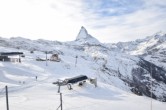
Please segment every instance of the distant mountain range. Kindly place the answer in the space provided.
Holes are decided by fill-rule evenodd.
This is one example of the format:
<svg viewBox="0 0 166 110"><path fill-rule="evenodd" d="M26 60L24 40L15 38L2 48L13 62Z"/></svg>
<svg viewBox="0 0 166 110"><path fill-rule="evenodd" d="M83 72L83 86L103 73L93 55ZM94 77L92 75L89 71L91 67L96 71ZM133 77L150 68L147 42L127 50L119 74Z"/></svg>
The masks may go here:
<svg viewBox="0 0 166 110"><path fill-rule="evenodd" d="M144 39L140 39L133 41L129 42L109 43L105 44L98 41L97 39L90 35L84 27L82 27L75 41L65 42L54 41L42 40L43 39L37 40L32 40L19 37L7 39L3 38L0 38L0 46L7 48L16 48L20 51L22 50L35 51L40 51L44 52L46 51L50 53L57 53L63 56L65 55L72 56L78 55L78 57L93 63L96 65L86 65L90 69L96 71L96 75L101 81L106 83L111 84L120 88L127 91L131 91L136 94L141 95L151 96L151 80L153 84L152 89L152 98L162 101L166 101L166 34L160 33L156 33L155 35L149 36ZM10 51L9 49L5 51Z"/></svg>

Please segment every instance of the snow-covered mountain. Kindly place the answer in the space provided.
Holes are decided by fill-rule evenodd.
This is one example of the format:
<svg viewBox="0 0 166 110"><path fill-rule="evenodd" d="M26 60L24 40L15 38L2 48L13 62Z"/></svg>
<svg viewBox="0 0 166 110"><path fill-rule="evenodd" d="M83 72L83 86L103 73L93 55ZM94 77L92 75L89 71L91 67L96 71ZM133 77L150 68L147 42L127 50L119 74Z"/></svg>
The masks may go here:
<svg viewBox="0 0 166 110"><path fill-rule="evenodd" d="M1 69L0 84L18 85L18 80L23 80L27 82L31 81L35 75L39 76L44 79L42 80L50 83L58 78L63 77L70 77L75 75L84 74L90 77L97 77L101 91L105 92L102 84L106 84L111 88L113 86L127 92L132 92L139 95L151 96L151 81L153 81L152 92L152 98L162 101L166 101L166 64L161 61L164 61L166 49L166 41L165 39L166 35L159 33L153 36L148 37L144 39L138 40L131 42L112 44L104 44L100 43L97 39L88 34L87 30L83 27L82 27L75 41L69 42L64 42L41 40L31 40L18 37L19 38L4 39L6 38L0 38L0 48L1 52L10 51L23 51L25 55L25 58L23 58L22 65L18 64L13 64L2 62L0 62ZM34 60L38 57L45 58L45 52L49 52L48 57L55 53L59 54L62 62L48 62L48 67L45 67L45 63ZM98 94L92 97L98 97L100 91L96 92L93 92ZM75 67L75 59L78 55L77 64ZM113 93L108 91L108 97L110 95ZM31 54L30 51L34 51L34 54ZM84 94L83 92L78 95ZM154 56L158 58L153 58ZM155 51L153 50L158 49Z"/></svg>
<svg viewBox="0 0 166 110"><path fill-rule="evenodd" d="M139 39L134 41L128 42L120 42L116 44L109 44L109 48L112 48L127 54L138 56L157 65L160 67L164 68L166 71L166 64L165 66L166 60L166 34L162 33L163 32L159 32L151 36L149 36L144 39Z"/></svg>
<svg viewBox="0 0 166 110"><path fill-rule="evenodd" d="M165 49L166 41L166 34L162 33L163 32L159 32L151 36L149 36L144 39L139 39L134 41L128 42L120 42L116 44L117 48L118 48L123 52L133 55L145 55L149 54L147 55L151 54L151 55L157 52L161 49Z"/></svg>
<svg viewBox="0 0 166 110"><path fill-rule="evenodd" d="M78 45L83 44L95 44L93 45L101 44L97 39L93 37L89 34L88 33L86 29L82 26L79 33L76 38L75 43L80 44Z"/></svg>

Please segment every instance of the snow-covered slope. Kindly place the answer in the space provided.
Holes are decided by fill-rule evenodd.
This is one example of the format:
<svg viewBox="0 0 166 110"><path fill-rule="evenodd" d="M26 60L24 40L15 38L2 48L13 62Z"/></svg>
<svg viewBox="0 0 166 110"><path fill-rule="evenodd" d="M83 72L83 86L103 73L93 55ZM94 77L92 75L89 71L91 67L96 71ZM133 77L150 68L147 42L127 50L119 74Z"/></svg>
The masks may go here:
<svg viewBox="0 0 166 110"><path fill-rule="evenodd" d="M160 67L164 68L166 71L166 34L162 33L163 32L159 32L151 36L149 36L144 39L139 39L135 41L127 42L120 42L116 44L112 45L114 44L109 44L109 48L112 48L127 54L138 56L144 58L144 59L156 64L157 65Z"/></svg>
<svg viewBox="0 0 166 110"><path fill-rule="evenodd" d="M25 58L22 58L22 63L0 62L0 70L1 74L0 79L0 108L4 110L6 106L5 102L5 93L4 86L8 84L9 94L9 104L10 109L15 110L27 110L31 109L40 110L50 110L57 109L60 104L59 98L59 94L57 93L58 87L51 83L55 81L59 78L71 77L82 74L86 75L89 77L98 77L98 87L96 88L88 82L82 87L79 87L77 84L73 86L73 90L68 90L66 86L61 87L61 89L63 100L63 109L69 110L73 109L92 110L102 110L100 109L109 110L111 109L116 110L122 110L126 109L131 110L146 110L150 108L150 104L151 98L138 96L130 92L124 82L116 76L116 71L115 71L119 67L116 65L121 65L119 69L120 72L125 71L124 76L126 74L130 75L127 69L123 71L125 64L121 62L125 62L131 66L136 64L131 61L129 57L123 54L123 57L114 53L110 54L112 56L116 56L110 59L110 63L105 65L114 66L108 68L116 69L114 70L110 70L110 75L102 71L109 71L101 66L107 62L102 59L106 57L99 52L94 54L87 52L92 50L88 48L84 54L80 51L64 47L58 47L65 53L61 56L60 54L61 62L54 62L48 61L48 66L46 66L46 62L40 61L35 60L37 56L44 58L45 54L39 51L34 51L34 53L30 53L29 51L19 49L19 51L23 51L25 55ZM153 99L153 110L165 110L166 104L159 102ZM18 51L18 49L0 47L1 51ZM75 66L75 55L79 55L78 60L76 67ZM91 55L99 58L92 59ZM35 76L39 76L36 82ZM47 55L50 57L51 53ZM138 58L132 58L136 60Z"/></svg>
<svg viewBox="0 0 166 110"><path fill-rule="evenodd" d="M142 40L137 43L129 44L130 46L135 45L132 49L124 51L118 46L121 44L112 44L110 49L109 45L103 44L87 33L86 29L82 27L75 41L62 43L55 41L38 40L34 41L28 39L20 38L14 38L8 39L0 38L0 48L1 52L6 52L17 51L24 52L25 56L22 60L21 64L19 63L4 62L0 62L0 90L3 93L0 97L0 101L4 103L4 85L10 85L9 91L11 91L11 96L13 95L14 99L11 99L22 105L19 106L13 102L12 105L15 109L31 109L27 107L33 103L42 102L32 107L42 110L46 109L50 110L55 108L55 101L58 103L56 107L58 106L59 97L56 93L57 89L56 85L52 85L52 82L56 81L58 78L71 77L83 74L89 77L96 77L98 80L98 87L96 88L88 82L84 87L81 88L74 85L74 90L70 91L65 87L62 87L62 92L64 95L64 97L68 104L65 105L66 109L84 109L81 107L86 106L84 110L100 109L104 106L104 110L114 109L123 110L124 108L129 110L138 109L146 110L151 106L146 104L150 102L150 99L144 96L151 96L151 88L150 84L153 79L153 83L152 94L153 98L162 101L166 101L166 72L163 68L144 59L133 55L129 55L129 52L133 52L136 47L145 40ZM55 53L59 54L61 62L54 62L48 61L48 67L45 61L36 61L36 58L41 57L43 60L46 56L45 52L48 51L48 58ZM160 109L164 110L166 105L161 103L157 101L153 101L156 105L156 110ZM143 97L139 97L131 93L132 92L139 95L143 95ZM81 105L76 101L82 99ZM35 76L38 76L38 82L35 81ZM4 108L5 106L0 103L0 107ZM78 56L77 60L77 64L75 64L76 56ZM48 101L47 105L41 104ZM142 105L142 107L138 106L137 102ZM42 101L42 95L45 99L45 101ZM118 106L120 102L123 106ZM125 48L127 45L127 43L123 46ZM33 49L34 53L30 53ZM21 102L17 101L19 98ZM71 102L70 99L74 99ZM28 108L23 108L25 106ZM53 98L55 95L55 99Z"/></svg>
<svg viewBox="0 0 166 110"><path fill-rule="evenodd" d="M140 41L138 40L136 41L140 43L137 44L136 48L131 51L130 54L135 55L141 55L152 54L150 55L157 53L158 51L166 48L166 34L160 33L156 33L155 35L148 37L145 39L139 42Z"/></svg>
<svg viewBox="0 0 166 110"><path fill-rule="evenodd" d="M156 48L157 49L165 49L166 35L166 34L165 34L161 32L160 32L158 33L157 33L151 36L149 36L144 39L138 39L134 41L126 42L120 42L116 44L114 44L121 51L125 53L127 53L133 55L139 55L150 54L148 53L153 54L151 53L150 52L150 51ZM110 49L112 46L112 48L116 48L111 45L113 44L106 44L109 45Z"/></svg>

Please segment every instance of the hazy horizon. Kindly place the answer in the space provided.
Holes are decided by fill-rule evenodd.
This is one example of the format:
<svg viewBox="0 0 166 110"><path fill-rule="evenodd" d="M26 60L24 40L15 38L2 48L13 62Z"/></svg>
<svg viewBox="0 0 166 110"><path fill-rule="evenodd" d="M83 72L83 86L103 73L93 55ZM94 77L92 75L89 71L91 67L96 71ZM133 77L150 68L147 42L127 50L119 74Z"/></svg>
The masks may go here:
<svg viewBox="0 0 166 110"><path fill-rule="evenodd" d="M81 27L84 26L87 30L89 34L96 38L103 43L111 43L131 41L144 38L160 31L166 33L166 17L165 13L166 9L166 0L136 0L132 1L128 0L71 0L73 1L65 0L58 1L50 0L13 0L7 0L3 1L0 1L0 12L1 16L0 21L0 36L4 38L9 38L18 36L32 40L41 39L64 42L69 41L74 41Z"/></svg>

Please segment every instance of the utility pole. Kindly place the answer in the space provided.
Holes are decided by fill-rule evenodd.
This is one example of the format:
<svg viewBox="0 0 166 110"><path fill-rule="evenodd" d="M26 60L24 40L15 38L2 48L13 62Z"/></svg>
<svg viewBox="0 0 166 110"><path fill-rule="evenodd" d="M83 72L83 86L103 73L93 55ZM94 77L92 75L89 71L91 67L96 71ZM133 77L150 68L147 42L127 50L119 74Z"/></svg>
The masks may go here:
<svg viewBox="0 0 166 110"><path fill-rule="evenodd" d="M6 104L7 110L9 110L9 106L8 99L8 88L9 87L5 86L6 92Z"/></svg>
<svg viewBox="0 0 166 110"><path fill-rule="evenodd" d="M58 93L60 93L60 82L58 80Z"/></svg>
<svg viewBox="0 0 166 110"><path fill-rule="evenodd" d="M63 110L62 103L62 93L60 93L60 99L61 105L60 103L61 109L62 110Z"/></svg>
<svg viewBox="0 0 166 110"><path fill-rule="evenodd" d="M47 61L47 51L45 52L46 54L46 66L48 66Z"/></svg>
<svg viewBox="0 0 166 110"><path fill-rule="evenodd" d="M76 68L77 60L78 56L76 55L75 59L76 58L75 62L75 66Z"/></svg>
<svg viewBox="0 0 166 110"><path fill-rule="evenodd" d="M19 54L19 63L21 63L21 58Z"/></svg>
<svg viewBox="0 0 166 110"><path fill-rule="evenodd" d="M152 110L152 85L153 87L152 82L152 63L150 68L151 80L151 101L150 110Z"/></svg>

